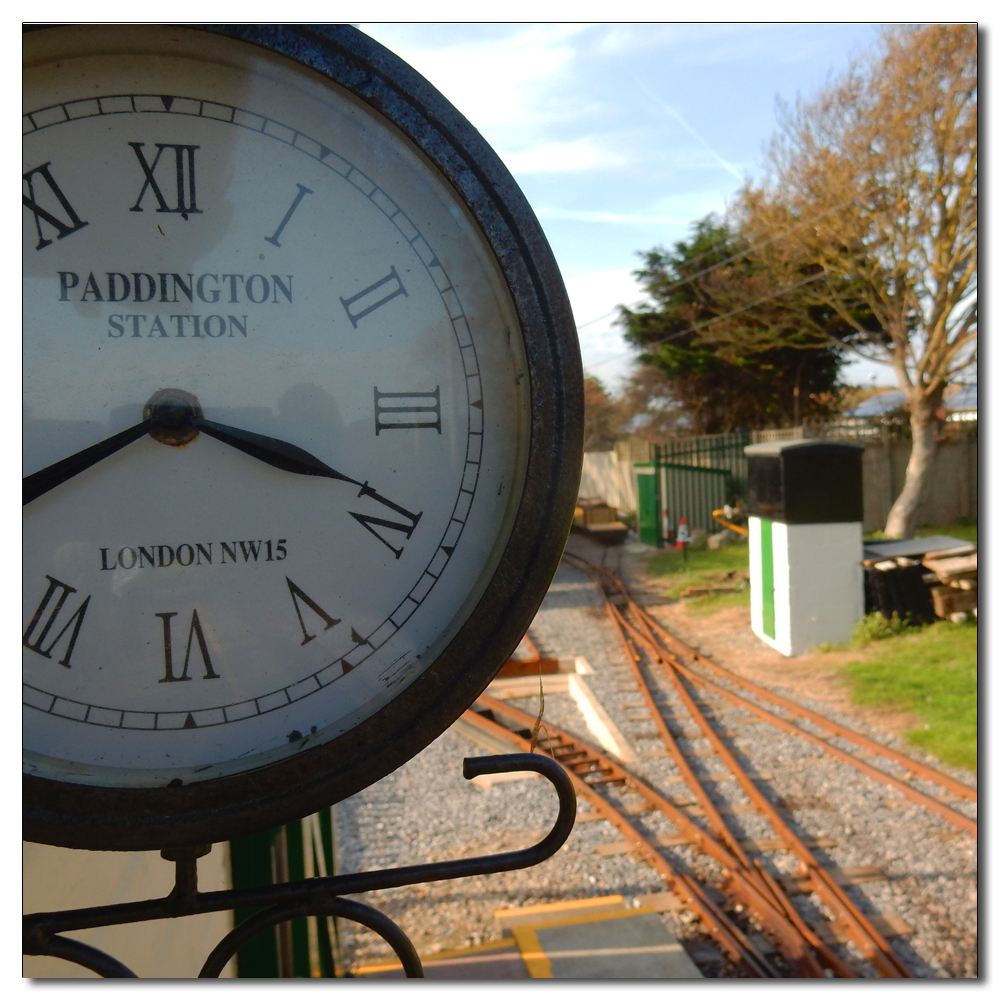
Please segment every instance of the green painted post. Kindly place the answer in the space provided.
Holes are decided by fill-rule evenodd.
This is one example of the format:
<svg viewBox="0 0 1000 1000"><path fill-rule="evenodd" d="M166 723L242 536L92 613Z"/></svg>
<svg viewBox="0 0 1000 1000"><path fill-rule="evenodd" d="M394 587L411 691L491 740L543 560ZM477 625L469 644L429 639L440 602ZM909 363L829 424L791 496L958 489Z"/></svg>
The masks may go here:
<svg viewBox="0 0 1000 1000"><path fill-rule="evenodd" d="M658 517L657 508L657 492L655 488L655 468L653 476L643 473L637 474L639 540L644 544L652 546L657 546L657 536L656 521ZM636 463L638 468L648 468L650 463Z"/></svg>
<svg viewBox="0 0 1000 1000"><path fill-rule="evenodd" d="M340 976L344 971L340 966L340 942L339 925L336 917L317 919L321 972L323 978L334 978ZM314 862L314 870L318 873L324 872L329 876L339 875L339 865L337 860L334 833L334 814L336 806L321 811L318 815L321 839L321 843L314 845L314 849L320 852L323 862L322 867L318 856ZM332 937L330 932L332 924Z"/></svg>
<svg viewBox="0 0 1000 1000"><path fill-rule="evenodd" d="M306 877L306 851L311 853L314 873L337 874L333 822L330 808L318 812L320 840L316 843L309 826L302 820L258 834L230 841L230 853L233 888L241 888L275 884L277 867L289 881L298 881ZM292 974L295 978L312 978L310 954L308 921L316 923L321 978L332 978L338 976L334 947L339 947L339 929L334 919L332 938L328 918L296 918L296 919L259 935L238 951L237 958L237 974L239 978L281 978L278 937L284 932L291 944ZM261 908L240 908L235 913L235 924L241 923ZM276 864L275 851L283 852L280 864Z"/></svg>
<svg viewBox="0 0 1000 1000"><path fill-rule="evenodd" d="M246 888L272 884L274 880L272 864L272 851L278 830L271 830L261 833L242 837L230 842L230 858L233 888ZM242 978L278 978L279 970L276 931L272 929L263 932L238 950L237 957L237 977ZM236 926L263 908L262 907L236 909L234 919Z"/></svg>
<svg viewBox="0 0 1000 1000"><path fill-rule="evenodd" d="M285 841L287 853L288 879L291 883L306 878L305 863L306 838L302 820L298 820L285 826L286 834ZM300 917L291 921L293 972L294 978L311 978L311 968L307 920L311 918Z"/></svg>
<svg viewBox="0 0 1000 1000"><path fill-rule="evenodd" d="M654 445L653 468L655 507L656 514L655 523L655 544L658 549L662 549L664 541L663 536L663 500L661 486L661 449L659 445Z"/></svg>
<svg viewBox="0 0 1000 1000"><path fill-rule="evenodd" d="M773 521L761 518L760 525L761 559L762 571L761 575L763 620L762 625L764 634L770 638L776 639L774 597L775 593L774 582L772 529Z"/></svg>

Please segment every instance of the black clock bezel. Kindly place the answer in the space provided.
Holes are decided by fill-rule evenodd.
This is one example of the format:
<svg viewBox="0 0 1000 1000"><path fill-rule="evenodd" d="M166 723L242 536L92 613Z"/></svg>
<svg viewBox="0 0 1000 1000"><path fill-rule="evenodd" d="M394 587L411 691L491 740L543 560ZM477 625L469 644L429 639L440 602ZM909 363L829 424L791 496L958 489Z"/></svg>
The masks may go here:
<svg viewBox="0 0 1000 1000"><path fill-rule="evenodd" d="M416 146L460 197L494 254L520 319L527 359L531 423L525 483L509 540L481 600L444 651L404 693L357 727L328 743L256 770L179 787L125 789L64 782L25 774L23 788L23 836L31 842L96 850L151 850L224 841L292 821L354 794L406 762L445 730L487 686L527 629L556 570L571 523L582 463L582 367L571 310L555 260L533 212L506 167L470 123L415 70L378 43L349 25L184 25L187 29L214 33L276 53L330 79L383 117ZM56 26L33 25L25 31L44 31Z"/></svg>

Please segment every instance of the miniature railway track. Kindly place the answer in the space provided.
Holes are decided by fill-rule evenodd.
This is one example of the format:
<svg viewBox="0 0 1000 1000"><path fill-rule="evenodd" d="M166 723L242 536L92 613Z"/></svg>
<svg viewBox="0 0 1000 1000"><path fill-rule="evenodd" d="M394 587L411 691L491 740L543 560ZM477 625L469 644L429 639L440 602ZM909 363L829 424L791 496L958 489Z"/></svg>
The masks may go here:
<svg viewBox="0 0 1000 1000"><path fill-rule="evenodd" d="M685 813L656 790L589 745L546 723L547 736L535 748L564 764L577 790L603 818L611 822L634 846L635 851L663 877L671 889L699 916L709 932L733 961L743 964L752 976L781 979L782 973L763 955L734 918L725 911L701 882L679 869L664 856L659 847L642 834L623 811L599 793L600 785L619 784L642 797L650 809L658 809L680 829L687 839L717 860L730 875L723 889L733 906L746 907L779 943L779 947L797 976L824 978L824 964L840 977L856 975L809 929L795 924L769 888L761 890L759 873L743 871L737 858L717 839L693 822ZM530 727L535 719L512 706L484 695L476 703L480 711L468 710L462 718L485 732L508 739L524 750L531 748ZM520 728L513 731L479 713L484 710ZM822 965L811 951L813 946L826 958ZM812 938L806 946L804 934Z"/></svg>
<svg viewBox="0 0 1000 1000"><path fill-rule="evenodd" d="M957 827L977 836L977 822L902 780L871 765L859 757L828 743L829 737L821 737L734 692L693 667L705 668L716 676L788 713L816 724L831 734L852 742L864 752L875 754L904 767L909 774L937 784L947 792L973 802L978 802L978 791L941 772L747 680L721 667L671 634L634 601L617 572L593 564L572 552L565 552L564 559L569 565L591 576L601 589L608 614L622 641L630 642L626 650L628 662L636 663L636 645L640 646L658 663L667 663L691 683L720 695L784 731L809 741L870 777L896 789L919 805L932 811ZM640 690L646 682L639 677Z"/></svg>
<svg viewBox="0 0 1000 1000"><path fill-rule="evenodd" d="M796 833L759 785L763 778L748 774L694 694L699 689L711 691L778 728L806 740L873 779L885 783L966 832L976 835L976 822L937 799L828 741L835 736L852 743L867 755L878 754L905 768L908 775L935 783L952 795L975 802L977 791L837 723L734 675L676 639L633 600L617 573L566 552L566 563L590 576L600 588L608 615L622 646L629 669L663 743L709 826L707 830L675 803L615 761L546 721L536 749L564 763L580 795L623 834L635 852L652 866L701 921L723 950L753 977L854 977L862 975L904 979L913 976L873 921L852 900L837 877L816 857L808 840ZM677 698L705 740L776 834L768 843L739 840L676 740L657 696L669 693ZM647 839L621 808L602 790L616 786L641 797L644 810L659 810L679 832L668 843L685 843L712 858L723 870L722 884L710 888L670 860L662 850L664 838ZM465 718L529 750L535 718L505 703L483 696ZM775 876L759 854L775 848L789 852L798 862L796 887L813 895L827 915L827 926L815 925L815 906L809 919L794 905L788 879ZM784 961L773 961L753 943L745 916L751 916ZM868 964L867 970L829 943L847 938ZM796 717L821 728L829 735L821 736L791 721ZM506 727L478 713L486 711Z"/></svg>

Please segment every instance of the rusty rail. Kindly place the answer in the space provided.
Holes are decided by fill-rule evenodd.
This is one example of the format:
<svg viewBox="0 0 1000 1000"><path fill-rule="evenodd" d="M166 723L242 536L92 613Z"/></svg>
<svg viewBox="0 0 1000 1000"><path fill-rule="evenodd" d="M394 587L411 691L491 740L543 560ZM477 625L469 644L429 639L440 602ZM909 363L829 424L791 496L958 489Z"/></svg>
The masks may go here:
<svg viewBox="0 0 1000 1000"><path fill-rule="evenodd" d="M634 631L619 610L608 600L607 610L644 645L651 658L658 663L716 753L737 780L754 805L769 821L778 837L798 859L814 892L832 912L869 961L885 977L911 977L909 972L874 925L864 916L802 840L795 834L739 763L701 711L679 677L672 658L658 649L656 643ZM726 827L720 815L714 808L709 817L714 826ZM633 670L642 689L649 690L637 664ZM744 858L744 864L751 869L750 862Z"/></svg>
<svg viewBox="0 0 1000 1000"><path fill-rule="evenodd" d="M786 710L795 715L808 719L832 733L854 743L860 747L898 763L911 773L934 783L970 801L978 802L978 791L940 771L865 736L795 702L778 695L720 666L685 644L669 632L637 604L640 613L659 634L665 643L697 663L706 667L725 679ZM851 764L868 773L865 764L856 757L846 754ZM880 771L874 777L894 783L899 780ZM931 802L941 805L929 796L923 796L922 804L932 809ZM796 735L812 735L796 727ZM750 707L753 703L745 702L743 707ZM920 791L909 789L920 796ZM768 713L775 720L781 719Z"/></svg>
<svg viewBox="0 0 1000 1000"><path fill-rule="evenodd" d="M574 553L566 552L563 557L571 566L618 588L625 599L631 602L637 613L659 636L675 656L680 655L709 670L733 684L797 716L808 720L866 750L893 761L912 773L970 801L978 801L978 791L936 769L882 744L733 673L692 648L668 631L639 605L634 602L620 577L603 567L594 565ZM681 662L677 664L695 684L707 687L737 703L785 731L808 740L871 777L896 788L916 803L937 813L955 825L975 835L978 831L976 822L917 789L816 736L722 687L716 685Z"/></svg>
<svg viewBox="0 0 1000 1000"><path fill-rule="evenodd" d="M811 929L805 937L783 908L792 905L778 886L778 897L755 870L744 868L737 857L722 843L644 781L582 741L546 722L549 738L540 741L537 750L565 763L578 794L583 796L635 846L635 850L662 876L670 888L687 901L726 952L757 976L772 977L780 975L692 876L677 870L651 841L644 837L618 809L600 794L596 786L619 783L646 800L647 806L663 813L688 841L718 862L728 877L722 890L737 904L749 911L799 977L825 978L824 965L836 976L855 975ZM506 703L484 695L477 700L477 706L528 730L535 718ZM462 717L484 731L501 736L522 747L528 747L528 739L470 710Z"/></svg>
<svg viewBox="0 0 1000 1000"><path fill-rule="evenodd" d="M800 861L801 870L811 888L882 977L908 977L912 975L869 919L865 916L749 777L700 709L686 684L699 684L721 692L785 730L812 740L826 751L844 759L880 780L886 780L937 812L951 813L966 830L972 822L961 814L798 727L726 691L680 662L663 637L674 638L633 600L618 575L572 554L569 563L589 574L600 588L608 615L621 643L630 669L666 747L720 839L732 848L734 840L716 807L707 802L708 798L673 738L643 671L640 648L660 669L715 752L733 774L758 811L768 819L782 844ZM744 872L752 874L801 934L803 922L789 900L773 896L776 882L757 860L751 864L737 844L734 853Z"/></svg>

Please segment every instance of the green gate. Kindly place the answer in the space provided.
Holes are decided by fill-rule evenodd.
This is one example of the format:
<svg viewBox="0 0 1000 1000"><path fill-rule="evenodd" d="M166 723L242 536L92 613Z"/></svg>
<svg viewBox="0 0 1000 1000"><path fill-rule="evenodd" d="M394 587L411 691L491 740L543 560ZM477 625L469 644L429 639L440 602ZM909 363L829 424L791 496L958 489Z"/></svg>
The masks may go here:
<svg viewBox="0 0 1000 1000"><path fill-rule="evenodd" d="M337 874L333 807L281 827L230 841L230 858L233 888L245 888L299 880L310 877ZM288 921L263 932L239 949L236 959L238 978L331 978L344 975L339 963L339 928L335 917L304 917ZM262 908L240 908L235 911L235 925L241 923Z"/></svg>
<svg viewBox="0 0 1000 1000"><path fill-rule="evenodd" d="M671 527L675 532L682 516L689 529L703 529L707 534L720 529L711 513L732 501L734 491L733 476L728 469L695 465L663 460L658 445L654 450L654 462L634 463L637 486L639 541L660 548L664 540L664 516L669 517Z"/></svg>
<svg viewBox="0 0 1000 1000"><path fill-rule="evenodd" d="M663 539L662 531L660 477L656 473L654 463L636 463L637 477L638 521L639 542L658 548L662 547Z"/></svg>
<svg viewBox="0 0 1000 1000"><path fill-rule="evenodd" d="M664 501L672 525L675 531L682 515L690 529L698 528L710 533L722 529L711 513L723 507L731 494L731 475L728 470L661 461Z"/></svg>

